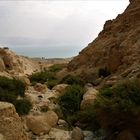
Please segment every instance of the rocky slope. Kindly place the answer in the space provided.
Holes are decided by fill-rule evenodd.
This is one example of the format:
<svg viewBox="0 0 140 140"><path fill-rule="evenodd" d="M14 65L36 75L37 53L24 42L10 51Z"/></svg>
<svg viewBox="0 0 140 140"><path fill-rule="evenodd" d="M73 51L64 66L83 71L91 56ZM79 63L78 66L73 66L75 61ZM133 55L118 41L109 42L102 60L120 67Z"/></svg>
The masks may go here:
<svg viewBox="0 0 140 140"><path fill-rule="evenodd" d="M39 64L35 61L32 60L32 59L25 57L16 55L16 54L7 48L0 48L0 71L1 73L6 72L10 74L31 74L32 72L40 70L40 68Z"/></svg>
<svg viewBox="0 0 140 140"><path fill-rule="evenodd" d="M104 26L104 27L103 31L99 33L98 37L92 42L84 49L70 62L68 66L68 70L77 74L85 73L84 74L84 76L90 77L91 80L94 80L98 78L98 70L102 68L106 68L107 70L111 72L111 76L118 75L122 78L127 77L131 78L134 77L140 77L140 0L130 0L130 3L126 10L125 10L123 14L118 15L116 19L107 21Z"/></svg>

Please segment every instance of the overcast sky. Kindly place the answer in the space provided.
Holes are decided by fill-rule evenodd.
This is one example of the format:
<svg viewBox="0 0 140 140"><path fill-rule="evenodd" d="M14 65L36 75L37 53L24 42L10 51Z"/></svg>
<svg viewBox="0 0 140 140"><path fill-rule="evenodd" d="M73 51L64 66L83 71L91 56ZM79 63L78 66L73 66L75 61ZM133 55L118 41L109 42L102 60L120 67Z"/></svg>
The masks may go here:
<svg viewBox="0 0 140 140"><path fill-rule="evenodd" d="M129 3L129 0L85 0L79 1L81 0L64 0L66 1L58 0L13 0L0 0L0 46L4 46L8 47L17 53L20 54L33 57L48 57L46 58L55 57L69 57L77 55L79 51L85 47L92 41L96 38L98 34L103 28L103 26L106 20L113 19L119 14L123 12Z"/></svg>

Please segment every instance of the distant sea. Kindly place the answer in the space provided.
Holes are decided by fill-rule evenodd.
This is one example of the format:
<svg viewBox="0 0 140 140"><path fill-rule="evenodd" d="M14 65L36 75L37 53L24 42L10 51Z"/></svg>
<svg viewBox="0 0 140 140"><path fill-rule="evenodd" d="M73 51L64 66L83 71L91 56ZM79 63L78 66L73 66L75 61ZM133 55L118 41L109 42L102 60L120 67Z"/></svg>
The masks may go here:
<svg viewBox="0 0 140 140"><path fill-rule="evenodd" d="M67 58L72 57L78 55L78 54L80 50L76 49L78 47L66 47L59 49L61 48L45 47L9 47L9 49L10 49L16 53L16 54L30 57L38 57L43 58L41 57L50 58Z"/></svg>

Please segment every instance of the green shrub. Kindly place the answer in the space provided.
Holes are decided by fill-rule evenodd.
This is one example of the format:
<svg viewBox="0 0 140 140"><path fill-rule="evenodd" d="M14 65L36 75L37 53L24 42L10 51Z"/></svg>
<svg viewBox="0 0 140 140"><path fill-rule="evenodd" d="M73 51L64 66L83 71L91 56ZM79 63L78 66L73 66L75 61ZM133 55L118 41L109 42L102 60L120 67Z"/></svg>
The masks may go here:
<svg viewBox="0 0 140 140"><path fill-rule="evenodd" d="M84 90L81 86L77 85L71 85L73 86L68 86L65 91L63 95L59 97L59 104L61 108L64 115L64 116L67 115L65 116L72 114L80 109L80 105L84 92Z"/></svg>
<svg viewBox="0 0 140 140"><path fill-rule="evenodd" d="M20 96L24 97L25 90L25 86L21 81L13 79L9 79L6 77L0 77L0 101L10 102L10 103L14 104L17 111L20 115L27 114L29 111L31 107L31 103L28 101L24 99L22 100L17 100L17 97Z"/></svg>
<svg viewBox="0 0 140 140"><path fill-rule="evenodd" d="M48 81L49 80L57 79L55 77L55 73L54 72L46 71L41 71L43 72L38 72L33 74L29 76L30 81L33 83L36 83L34 82L38 83L42 83L42 84Z"/></svg>
<svg viewBox="0 0 140 140"><path fill-rule="evenodd" d="M56 64L52 65L51 68L50 66L48 71L53 72L58 72L62 70L62 69L66 67L66 64Z"/></svg>
<svg viewBox="0 0 140 140"><path fill-rule="evenodd" d="M124 129L134 129L134 127L139 128L140 124L139 115L140 117L140 81L136 79L134 80L129 80L121 83L113 87L105 89L100 91L99 96L98 94L95 102L94 107L100 122L102 126L108 129L113 131L116 130L118 131Z"/></svg>
<svg viewBox="0 0 140 140"><path fill-rule="evenodd" d="M25 86L21 81L13 79L10 79L6 77L1 77L0 75L0 85L1 91L2 89L4 93L5 91L5 94L10 92L10 93L15 95L16 96L21 95L19 96L24 96L25 88Z"/></svg>
<svg viewBox="0 0 140 140"><path fill-rule="evenodd" d="M16 100L14 104L17 112L18 112L19 115L24 115L28 114L32 106L30 102L31 101L29 101L26 99L19 99L21 100Z"/></svg>
<svg viewBox="0 0 140 140"><path fill-rule="evenodd" d="M98 72L98 76L101 77L101 76L106 77L110 75L111 74L109 70L108 71L107 67L103 68L100 68Z"/></svg>
<svg viewBox="0 0 140 140"><path fill-rule="evenodd" d="M75 84L83 86L85 83L84 82L80 77L71 75L66 75L60 82L60 83L64 83L72 85L77 85Z"/></svg>
<svg viewBox="0 0 140 140"><path fill-rule="evenodd" d="M16 97L15 93L6 91L7 90L1 90L0 88L0 101L11 102L9 103L14 103L14 101L15 101L17 97Z"/></svg>
<svg viewBox="0 0 140 140"><path fill-rule="evenodd" d="M47 82L47 86L50 90L51 89L59 83L60 82L56 79L52 80L50 80Z"/></svg>
<svg viewBox="0 0 140 140"><path fill-rule="evenodd" d="M95 114L94 108L93 106L89 106L83 110L79 111L72 115L67 117L67 120L71 126L77 125L81 128L86 130L97 131L100 127L99 123L97 121L96 112Z"/></svg>

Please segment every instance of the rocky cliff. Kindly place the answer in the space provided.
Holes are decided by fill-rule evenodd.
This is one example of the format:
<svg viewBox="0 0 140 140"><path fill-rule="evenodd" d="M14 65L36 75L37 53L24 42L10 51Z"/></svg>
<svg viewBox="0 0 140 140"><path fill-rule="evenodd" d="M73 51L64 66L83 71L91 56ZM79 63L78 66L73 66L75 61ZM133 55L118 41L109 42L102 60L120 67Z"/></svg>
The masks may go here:
<svg viewBox="0 0 140 140"><path fill-rule="evenodd" d="M89 76L91 79L91 74L93 78L94 79L98 78L97 74L100 68L106 68L111 74L113 76L115 75L123 77L140 77L140 0L130 0L130 4L129 5L126 9L123 14L118 15L116 19L107 21L104 26L103 31L101 31L96 39L92 42L84 49L69 63L68 68L69 71L80 74L80 73L84 73L85 77L87 72Z"/></svg>
<svg viewBox="0 0 140 140"><path fill-rule="evenodd" d="M23 74L27 75L25 74L30 74L35 71L38 71L40 68L38 63L29 58L17 55L13 52L7 48L0 48L0 72L5 72L5 71L10 74Z"/></svg>

